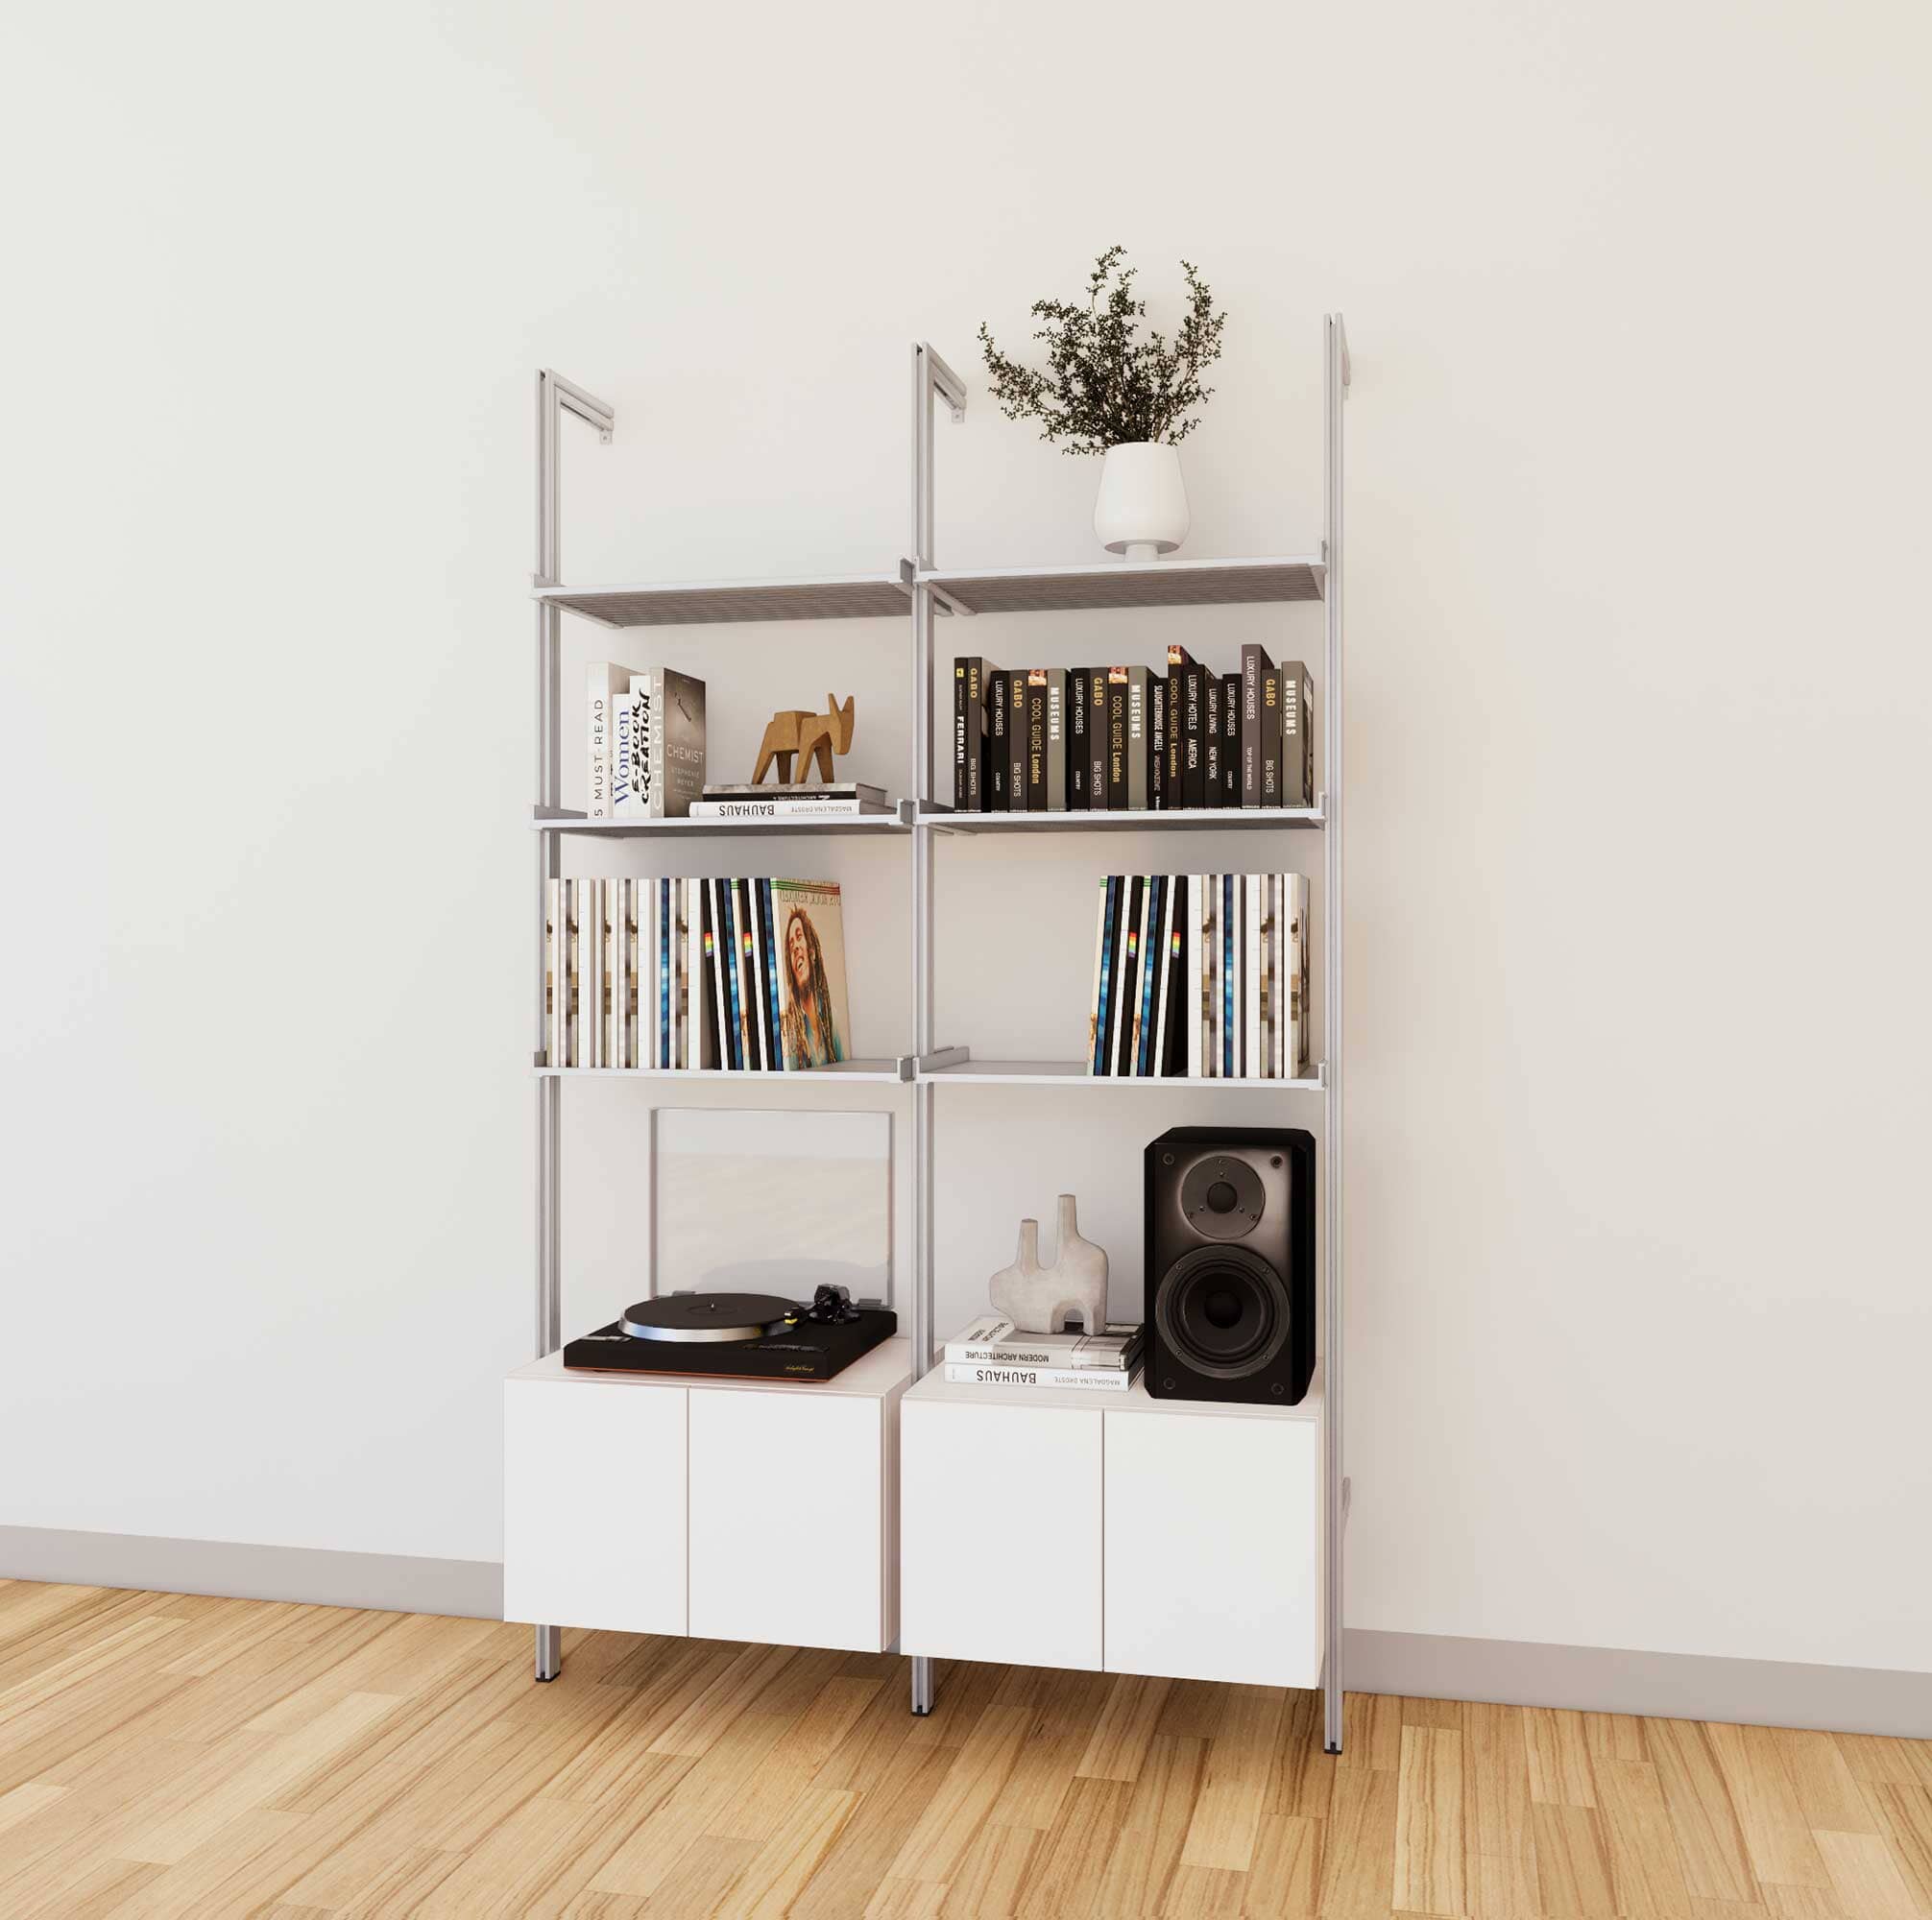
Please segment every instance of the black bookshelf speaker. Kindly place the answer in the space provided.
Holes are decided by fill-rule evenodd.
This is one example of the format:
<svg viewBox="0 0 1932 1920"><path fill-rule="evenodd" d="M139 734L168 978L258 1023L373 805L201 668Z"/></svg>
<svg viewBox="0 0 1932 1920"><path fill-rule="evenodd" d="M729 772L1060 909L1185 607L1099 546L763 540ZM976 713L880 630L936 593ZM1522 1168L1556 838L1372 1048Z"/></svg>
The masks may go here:
<svg viewBox="0 0 1932 1920"><path fill-rule="evenodd" d="M1315 1217L1315 1140L1303 1130L1191 1127L1171 1129L1147 1146L1145 1163L1146 1381L1152 1397L1291 1405L1307 1394L1316 1357Z"/></svg>

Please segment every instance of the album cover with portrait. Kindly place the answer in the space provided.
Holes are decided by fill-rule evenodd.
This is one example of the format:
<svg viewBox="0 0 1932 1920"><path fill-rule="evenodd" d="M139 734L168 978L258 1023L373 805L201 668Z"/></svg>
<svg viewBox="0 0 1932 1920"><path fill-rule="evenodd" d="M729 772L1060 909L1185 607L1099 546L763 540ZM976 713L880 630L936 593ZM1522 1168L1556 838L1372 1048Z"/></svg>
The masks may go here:
<svg viewBox="0 0 1932 1920"><path fill-rule="evenodd" d="M784 1068L790 1071L822 1067L852 1058L840 891L835 883L774 878L770 884L778 962L780 1016Z"/></svg>

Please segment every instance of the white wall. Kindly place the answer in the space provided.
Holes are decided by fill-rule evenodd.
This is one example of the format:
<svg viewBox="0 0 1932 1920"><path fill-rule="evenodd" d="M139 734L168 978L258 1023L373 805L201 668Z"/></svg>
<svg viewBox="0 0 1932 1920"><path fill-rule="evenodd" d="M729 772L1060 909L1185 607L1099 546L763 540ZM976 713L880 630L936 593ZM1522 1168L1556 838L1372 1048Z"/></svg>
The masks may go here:
<svg viewBox="0 0 1932 1920"><path fill-rule="evenodd" d="M969 424L942 432L942 559L1087 558L1094 472L996 417L972 348L1121 239L1164 302L1185 252L1231 313L1219 396L1186 455L1199 554L1303 546L1318 533L1320 312L1350 317L1350 1060L1351 1620L1366 1627L1932 1669L1927 1477L1923 840L1932 692L1920 558L1927 516L1926 12L1895 3L1122 8L776 6L434 8L44 10L12 24L0 97L9 210L0 771L8 817L0 1522L490 1559L498 1551L498 1378L528 1341L533 1097L528 1078L531 370L549 362L617 404L617 444L569 436L565 558L572 577L690 577L886 564L904 542L906 343L928 335L976 380ZM943 1092L942 1315L964 1313L1020 1214L1071 1186L1131 1295L1138 1147L1216 1104ZM1084 927L1091 876L1152 849L945 847L943 1027L983 1051L1072 1052L1087 961L1005 944ZM891 777L906 753L901 636L886 626L743 636L729 730L749 739L762 706L858 691L861 774ZM571 1092L568 1321L624 1299L644 1101L607 1087ZM865 846L826 858L871 926L863 1024L886 1047L903 1025L904 850ZM982 642L1108 659L1165 636L1063 615ZM1315 650L1310 612L1204 618L1213 648L1256 630Z"/></svg>

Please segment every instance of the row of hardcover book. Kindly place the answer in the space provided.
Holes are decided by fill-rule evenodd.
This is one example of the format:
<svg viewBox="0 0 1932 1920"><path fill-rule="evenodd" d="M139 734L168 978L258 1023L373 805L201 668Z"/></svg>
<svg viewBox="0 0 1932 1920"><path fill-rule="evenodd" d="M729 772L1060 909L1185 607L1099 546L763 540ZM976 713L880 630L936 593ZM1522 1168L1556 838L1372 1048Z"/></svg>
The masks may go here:
<svg viewBox="0 0 1932 1920"><path fill-rule="evenodd" d="M1006 1317L990 1313L978 1316L944 1346L942 1363L949 1382L988 1387L1125 1394L1144 1371L1144 1327L1138 1323L1107 1323L1102 1332L1023 1332Z"/></svg>
<svg viewBox="0 0 1932 1920"><path fill-rule="evenodd" d="M1310 1067L1309 893L1306 876L1290 874L1112 876L1101 881L1087 1049L1088 1071L1096 1076L1277 1079L1304 1078Z"/></svg>
<svg viewBox="0 0 1932 1920"><path fill-rule="evenodd" d="M785 878L552 878L545 899L545 1065L555 1068L795 1071L847 1060L850 1028L839 887L834 883Z"/></svg>
<svg viewBox="0 0 1932 1920"><path fill-rule="evenodd" d="M954 659L954 806L965 811L1169 810L1189 808L1308 806L1315 804L1311 679L1303 662L1273 662L1260 645L1244 645L1240 672L1217 675L1178 645L1169 645L1165 670L1144 666L1003 669L978 656Z"/></svg>
<svg viewBox="0 0 1932 1920"><path fill-rule="evenodd" d="M669 668L634 669L616 662L598 661L590 664L588 675L588 766L587 813L590 818L649 819L686 816L703 794L706 761L706 688L703 681Z"/></svg>

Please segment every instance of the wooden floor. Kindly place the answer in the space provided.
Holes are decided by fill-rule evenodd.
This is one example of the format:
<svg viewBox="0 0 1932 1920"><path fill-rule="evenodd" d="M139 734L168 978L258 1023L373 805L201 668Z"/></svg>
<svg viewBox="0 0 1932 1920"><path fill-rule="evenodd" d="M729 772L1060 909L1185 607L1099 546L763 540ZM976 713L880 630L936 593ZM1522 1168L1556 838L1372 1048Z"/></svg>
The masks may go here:
<svg viewBox="0 0 1932 1920"><path fill-rule="evenodd" d="M528 1630L471 1620L0 1582L0 1916L136 1915L318 1920L330 1915L1034 1915L1508 1916L1630 1915L1679 1920L1905 1920L1932 1913L1932 1743L1352 1695L1344 1756L1322 1755L1314 1694L967 1666L942 1671L935 1714L911 1718L902 1660L597 1634L567 1636L563 1679L533 1685Z"/></svg>

